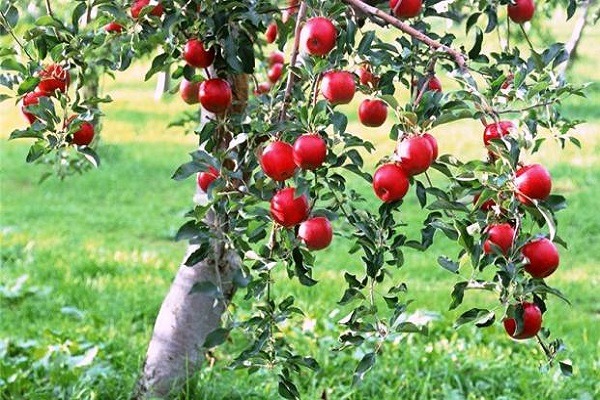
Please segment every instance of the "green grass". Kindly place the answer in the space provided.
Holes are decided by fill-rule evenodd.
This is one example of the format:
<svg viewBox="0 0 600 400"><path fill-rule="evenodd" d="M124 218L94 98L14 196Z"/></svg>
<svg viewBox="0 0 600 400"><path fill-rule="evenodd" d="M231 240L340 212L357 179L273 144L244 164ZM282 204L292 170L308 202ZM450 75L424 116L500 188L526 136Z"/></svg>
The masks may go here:
<svg viewBox="0 0 600 400"><path fill-rule="evenodd" d="M175 129L166 129L166 122L185 107L174 97L157 104L152 99L153 83L137 84L145 66L138 66L115 82L103 82L116 102L107 106L101 148L102 168L61 183L53 179L37 184L44 167L24 164L27 143L0 141L0 399L126 398L138 373L158 309L183 255L185 244L171 240L190 205L195 182L191 179L179 184L169 179L174 169L188 158L186 153L194 149L195 137L183 137ZM302 373L300 386L306 398L354 399L433 398L465 399L504 398L592 399L600 397L600 311L598 267L600 260L600 221L597 200L600 196L600 114L600 90L596 84L586 100L572 99L563 106L567 114L590 121L577 130L584 148L561 151L551 143L537 158L550 166L557 192L567 195L569 208L559 214L559 233L569 244L569 251L561 250L561 267L548 281L572 299L572 307L552 298L544 321L554 335L565 340L568 356L574 361L575 371L571 378L560 377L554 369L547 373L538 371L545 358L535 343L509 341L499 324L481 331L469 326L455 330L450 326L460 311L447 312L451 288L458 278L436 266L437 255L457 252L448 242L440 239L426 254L406 250L406 263L396 277L409 285L408 298L414 299L410 311L437 312L428 336L411 335L386 344L374 368L359 387L351 387L352 374L361 353L330 353L338 335L336 304L344 289L339 283L343 271L360 272L360 264L347 254L348 243L338 237L328 250L319 253L315 276L321 283L310 289L284 279L280 271L274 289L278 295L293 294L307 315L284 328L299 352L316 357L322 368L317 374ZM216 351L217 363L200 371L200 388L194 399L254 399L277 398L277 379L270 370L249 375L244 371L230 371L225 366L245 342L239 333ZM434 131L443 151L479 158L480 124L462 121ZM594 46L600 30L590 30L573 74L578 81L599 80ZM6 101L0 105L2 135L23 124L17 109ZM366 130L353 123L349 129L377 142L381 154L390 150L385 128ZM412 192L402 209L407 220L419 222L425 217ZM352 178L350 183L377 204L365 183ZM494 298L468 293L466 301L494 304ZM249 309L250 303L240 302L240 313ZM302 330L303 323L314 321L314 328ZM26 279L21 287L13 286L24 275ZM89 352L91 363L80 357Z"/></svg>

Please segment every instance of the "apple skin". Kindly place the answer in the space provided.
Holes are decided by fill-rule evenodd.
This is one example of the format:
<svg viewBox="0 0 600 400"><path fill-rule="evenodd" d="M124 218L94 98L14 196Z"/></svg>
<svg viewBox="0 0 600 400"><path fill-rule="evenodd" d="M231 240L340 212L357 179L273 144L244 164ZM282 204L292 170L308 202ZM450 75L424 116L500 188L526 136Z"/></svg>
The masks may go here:
<svg viewBox="0 0 600 400"><path fill-rule="evenodd" d="M46 93L40 92L30 92L25 95L22 100L22 104L21 109L23 115L27 121L31 124L38 118L35 115L25 110L25 107L31 105L35 105L39 104L39 97L47 97Z"/></svg>
<svg viewBox="0 0 600 400"><path fill-rule="evenodd" d="M116 22L113 21L106 25L105 26L104 28L107 33L121 33L124 27L120 24Z"/></svg>
<svg viewBox="0 0 600 400"><path fill-rule="evenodd" d="M273 51L270 55L268 59L268 63L270 67L271 66L275 64L282 64L285 62L284 53L280 51Z"/></svg>
<svg viewBox="0 0 600 400"><path fill-rule="evenodd" d="M327 145L324 139L317 134L304 134L297 138L293 146L293 155L294 163L299 167L305 170L314 170L322 166L326 158L327 152Z"/></svg>
<svg viewBox="0 0 600 400"><path fill-rule="evenodd" d="M496 204L496 202L492 199L488 199L480 205L479 209L486 212L491 210ZM478 201L480 197L480 193L478 193L474 195L473 201L473 205L477 204Z"/></svg>
<svg viewBox="0 0 600 400"><path fill-rule="evenodd" d="M90 144L93 140L95 133L93 125L86 121L80 123L80 127L77 131L73 132L72 143L81 146L86 146ZM67 120L67 126L69 126L72 120L77 117L74 115Z"/></svg>
<svg viewBox="0 0 600 400"><path fill-rule="evenodd" d="M50 64L43 69L39 74L40 81L37 86L36 91L43 93L47 96L53 95L56 90L65 93L70 83L70 75L68 71L63 69L59 64Z"/></svg>
<svg viewBox="0 0 600 400"><path fill-rule="evenodd" d="M422 6L422 0L401 0L401 3L399 4L399 0L389 0L390 7L394 14L400 18L411 18L416 16L420 13Z"/></svg>
<svg viewBox="0 0 600 400"><path fill-rule="evenodd" d="M533 18L535 11L535 5L533 0L514 0L515 4L514 5L508 4L507 9L509 18L516 23L523 23L529 21Z"/></svg>
<svg viewBox="0 0 600 400"><path fill-rule="evenodd" d="M219 175L219 171L213 167L209 165L209 170L198 173L197 178L197 184L200 189L204 192L208 192L208 189L211 183L217 179Z"/></svg>
<svg viewBox="0 0 600 400"><path fill-rule="evenodd" d="M350 103L354 96L356 88L353 74L345 71L330 71L325 73L322 79L321 88L321 92L326 99L333 105Z"/></svg>
<svg viewBox="0 0 600 400"><path fill-rule="evenodd" d="M431 145L430 140L422 136L412 136L401 141L396 148L396 158L401 164L402 169L410 176L414 176L426 171L431 165L433 161L434 150Z"/></svg>
<svg viewBox="0 0 600 400"><path fill-rule="evenodd" d="M515 318L508 318L503 321L504 327L509 336L510 336L514 339L527 339L535 336L541 328L542 324L542 313L538 306L533 303L528 302L524 302L521 304L523 311L523 328L520 333L516 334L517 324Z"/></svg>
<svg viewBox="0 0 600 400"><path fill-rule="evenodd" d="M384 123L387 118L387 104L380 100L376 99L372 100L368 99L364 99L359 107L359 119L362 124L368 127L378 127L384 124Z"/></svg>
<svg viewBox="0 0 600 400"><path fill-rule="evenodd" d="M271 66L267 73L268 80L272 83L276 83L280 78L282 74L283 70L283 64L277 63Z"/></svg>
<svg viewBox="0 0 600 400"><path fill-rule="evenodd" d="M483 249L486 254L490 254L494 251L492 244L496 245L501 249L503 254L506 255L512 246L513 244L515 233L514 228L510 224L506 223L502 223L498 224L492 224L488 226L485 230L488 236L487 240L484 242Z"/></svg>
<svg viewBox="0 0 600 400"><path fill-rule="evenodd" d="M442 88L441 81L435 76L434 76L430 78L428 82L428 90L433 91L442 92Z"/></svg>
<svg viewBox="0 0 600 400"><path fill-rule="evenodd" d="M509 134L512 130L517 129L515 125L512 121L504 120L502 121L496 122L486 125L483 135L483 142L485 146L488 146L492 140L496 140L500 138Z"/></svg>
<svg viewBox="0 0 600 400"><path fill-rule="evenodd" d="M231 104L232 100L232 93L230 84L226 80L218 78L214 78L203 81L200 85L199 92L199 99L202 106L208 111L216 114L220 114L226 111Z"/></svg>
<svg viewBox="0 0 600 400"><path fill-rule="evenodd" d="M180 95L184 102L190 105L197 104L199 103L199 92L200 82L187 81L189 80L183 78L180 84L179 91Z"/></svg>
<svg viewBox="0 0 600 400"><path fill-rule="evenodd" d="M197 68L206 68L210 66L213 62L215 57L215 52L214 48L206 49L205 48L202 42L196 39L189 39L186 43L183 50L183 57L186 62L191 66Z"/></svg>
<svg viewBox="0 0 600 400"><path fill-rule="evenodd" d="M302 29L300 37L300 43L304 52L314 56L325 56L334 48L337 37L337 30L330 20L324 17L315 17L308 20Z"/></svg>
<svg viewBox="0 0 600 400"><path fill-rule="evenodd" d="M424 138L428 141L432 149L432 163L437 159L439 150L437 141L434 136L429 133L426 133L421 136Z"/></svg>
<svg viewBox="0 0 600 400"><path fill-rule="evenodd" d="M132 4L131 9L131 14L134 19L138 18L143 8L149 5L150 0L137 0ZM160 4L155 5L153 9L148 14L159 17L163 15L164 11L162 4L158 3Z"/></svg>
<svg viewBox="0 0 600 400"><path fill-rule="evenodd" d="M330 221L324 217L314 217L302 222L299 227L298 233L298 237L306 246L310 250L321 250L329 246L333 237L333 230Z"/></svg>
<svg viewBox="0 0 600 400"><path fill-rule="evenodd" d="M552 187L552 182L551 177L546 168L539 164L531 164L533 165L524 166L517 170L515 181L515 185L517 189L516 196L521 203L525 205L533 205L531 199L540 200L544 200L549 197Z"/></svg>
<svg viewBox="0 0 600 400"><path fill-rule="evenodd" d="M373 74L368 66L362 65L357 69L356 73L359 79L360 84L363 85L370 85L373 87L377 86L379 79Z"/></svg>
<svg viewBox="0 0 600 400"><path fill-rule="evenodd" d="M265 94L269 92L271 88L271 86L270 82L263 82L259 84L258 85L253 93L256 95Z"/></svg>
<svg viewBox="0 0 600 400"><path fill-rule="evenodd" d="M270 210L273 220L284 227L289 228L294 226L305 220L309 214L309 202L307 197L304 193L300 197L295 197L295 190L292 186L278 191L273 197L270 204Z"/></svg>
<svg viewBox="0 0 600 400"><path fill-rule="evenodd" d="M559 254L557 248L551 241L546 238L542 238L525 244L522 249L522 253L528 260L528 264L523 267L533 278L545 278L551 275L559 266Z"/></svg>
<svg viewBox="0 0 600 400"><path fill-rule="evenodd" d="M381 166L377 169L373 177L373 188L376 195L384 202L391 202L400 200L407 194L409 187L409 180L404 170L398 165L394 163L389 163Z"/></svg>
<svg viewBox="0 0 600 400"><path fill-rule="evenodd" d="M267 43L271 44L271 43L275 42L276 39L278 34L278 28L276 23L275 22L271 22L268 26L265 35Z"/></svg>
<svg viewBox="0 0 600 400"><path fill-rule="evenodd" d="M294 175L296 169L296 165L294 161L293 148L291 144L281 141L274 141L265 147L260 158L260 165L266 175L276 181L284 181L290 178Z"/></svg>

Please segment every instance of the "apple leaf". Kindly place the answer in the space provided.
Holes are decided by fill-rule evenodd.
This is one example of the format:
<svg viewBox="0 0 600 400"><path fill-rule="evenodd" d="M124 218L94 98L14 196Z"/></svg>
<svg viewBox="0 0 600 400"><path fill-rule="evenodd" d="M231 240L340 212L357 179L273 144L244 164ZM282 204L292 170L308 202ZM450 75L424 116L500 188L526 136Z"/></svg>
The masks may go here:
<svg viewBox="0 0 600 400"><path fill-rule="evenodd" d="M376 359L376 355L373 351L369 353L365 354L361 360L358 364L355 370L353 378L353 385L359 384L363 379L365 374L372 368L375 363Z"/></svg>

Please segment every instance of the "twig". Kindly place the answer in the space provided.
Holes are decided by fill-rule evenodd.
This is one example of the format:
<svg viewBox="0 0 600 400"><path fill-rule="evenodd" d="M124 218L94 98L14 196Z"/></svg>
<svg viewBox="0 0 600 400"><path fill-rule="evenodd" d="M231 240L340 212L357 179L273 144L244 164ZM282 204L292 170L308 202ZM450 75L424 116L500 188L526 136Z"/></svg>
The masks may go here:
<svg viewBox="0 0 600 400"><path fill-rule="evenodd" d="M284 122L288 103L290 99L292 89L294 83L295 75L292 69L295 67L296 62L299 50L301 29L301 24L305 17L307 7L306 2L302 2L297 18L295 29L295 36L293 48L290 61L290 70L288 75L288 79L286 84L286 88L283 100L282 108L279 115L279 122Z"/></svg>
<svg viewBox="0 0 600 400"><path fill-rule="evenodd" d="M496 111L497 115L498 114L518 113L533 109L543 107L554 104L560 102L560 99L557 98L555 99L544 102L521 108L522 109L505 109L507 110Z"/></svg>
<svg viewBox="0 0 600 400"><path fill-rule="evenodd" d="M48 15L54 18L54 15L51 7L50 0L45 0L45 4Z"/></svg>
<svg viewBox="0 0 600 400"><path fill-rule="evenodd" d="M23 44L17 37L14 33L3 12L1 11L0 10L0 15L2 19L2 24L4 28L5 29L6 29L13 38L18 45L23 51L31 61L35 61L35 60L31 55Z"/></svg>
<svg viewBox="0 0 600 400"><path fill-rule="evenodd" d="M466 57L464 54L437 41L407 24L375 7L369 5L359 0L344 0L342 1L358 9L369 16L374 16L395 27L419 41L427 45L434 50L440 50L449 54L454 60L460 70L465 71L467 70Z"/></svg>
<svg viewBox="0 0 600 400"><path fill-rule="evenodd" d="M421 100L424 93L428 90L429 84L434 75L435 66L437 59L434 55L429 63L426 69L427 75L426 79L421 87L417 93L417 96L414 102L414 106L417 107ZM418 84L417 87L418 89Z"/></svg>

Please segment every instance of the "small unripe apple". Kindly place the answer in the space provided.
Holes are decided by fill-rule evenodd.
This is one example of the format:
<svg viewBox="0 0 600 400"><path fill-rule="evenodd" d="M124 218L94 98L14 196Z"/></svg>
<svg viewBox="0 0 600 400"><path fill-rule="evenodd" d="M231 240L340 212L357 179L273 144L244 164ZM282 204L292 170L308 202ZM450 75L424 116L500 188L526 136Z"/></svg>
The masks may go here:
<svg viewBox="0 0 600 400"><path fill-rule="evenodd" d="M297 138L293 146L293 158L296 165L305 170L313 170L322 166L326 158L327 152L327 146L325 140L317 134L304 134Z"/></svg>
<svg viewBox="0 0 600 400"><path fill-rule="evenodd" d="M143 8L150 4L150 0L136 0L131 7L131 14L134 19L138 18ZM164 11L163 5L159 3L153 7L149 13L151 15L159 17L163 15Z"/></svg>
<svg viewBox="0 0 600 400"><path fill-rule="evenodd" d="M215 52L214 48L206 49L205 48L202 42L197 39L189 39L186 43L183 50L183 58L190 66L198 68L206 68L210 66L213 62L215 57Z"/></svg>
<svg viewBox="0 0 600 400"><path fill-rule="evenodd" d="M208 111L216 114L220 114L226 111L231 104L232 100L232 93L230 85L226 80L218 78L214 78L203 81L200 85L199 92L199 99L202 106Z"/></svg>
<svg viewBox="0 0 600 400"><path fill-rule="evenodd" d="M284 53L280 51L273 51L270 55L268 59L268 63L270 67L271 66L275 64L283 64L285 60L284 57Z"/></svg>
<svg viewBox="0 0 600 400"><path fill-rule="evenodd" d="M438 155L438 146L437 141L434 136L428 133L426 133L421 136L424 138L428 141L432 149L432 163L437 159Z"/></svg>
<svg viewBox="0 0 600 400"><path fill-rule="evenodd" d="M331 21L324 17L315 17L308 20L302 29L300 37L300 41L303 51L311 55L320 56L325 56L332 50L335 45L337 36L337 30Z"/></svg>
<svg viewBox="0 0 600 400"><path fill-rule="evenodd" d="M21 110L23 115L27 121L31 124L38 118L32 113L26 111L25 107L32 105L36 105L39 104L39 98L43 97L47 97L45 93L41 92L30 92L25 95L22 100L22 105Z"/></svg>
<svg viewBox="0 0 600 400"><path fill-rule="evenodd" d="M422 6L422 0L389 0L390 7L394 14L400 18L411 18L416 16L420 13Z"/></svg>
<svg viewBox="0 0 600 400"><path fill-rule="evenodd" d="M533 0L510 0L513 2L508 4L507 9L509 18L514 22L519 23L523 23L531 20L535 12L535 6Z"/></svg>
<svg viewBox="0 0 600 400"><path fill-rule="evenodd" d="M123 29L123 27L122 25L118 23L113 21L106 25L105 26L104 28L107 33L121 33Z"/></svg>
<svg viewBox="0 0 600 400"><path fill-rule="evenodd" d="M391 202L400 200L405 196L408 191L409 185L409 181L405 172L401 167L394 163L384 164L377 169L373 177L373 188L376 195L384 202Z"/></svg>
<svg viewBox="0 0 600 400"><path fill-rule="evenodd" d="M434 150L429 139L422 136L413 136L404 139L396 146L396 160L400 162L403 170L410 176L416 175L426 171L431 165L433 161Z"/></svg>
<svg viewBox="0 0 600 400"><path fill-rule="evenodd" d="M528 264L523 267L533 278L545 278L549 276L558 268L559 262L559 254L555 245L549 240L545 238L542 238L528 243L522 247L522 253L527 259Z"/></svg>
<svg viewBox="0 0 600 400"><path fill-rule="evenodd" d="M485 127L483 135L483 141L485 146L488 146L492 140L496 140L501 138L507 135L512 131L516 129L516 127L514 123L505 119L504 121L500 121L489 124Z"/></svg>
<svg viewBox="0 0 600 400"><path fill-rule="evenodd" d="M515 184L517 189L516 196L520 202L526 205L531 205L533 204L531 200L545 200L549 197L552 187L552 183L550 174L546 168L538 164L534 164L521 167L516 173Z"/></svg>
<svg viewBox="0 0 600 400"><path fill-rule="evenodd" d="M271 66L267 73L267 76L270 82L274 83L278 81L280 78L282 74L283 68L283 64L278 63Z"/></svg>
<svg viewBox="0 0 600 400"><path fill-rule="evenodd" d="M84 121L80 123L79 129L72 134L72 138L71 143L81 146L86 146L90 144L93 140L95 134L93 125L90 122ZM70 126L72 120L76 118L75 114L67 120L67 126Z"/></svg>
<svg viewBox="0 0 600 400"><path fill-rule="evenodd" d="M270 204L270 210L273 220L284 227L289 228L294 226L305 220L308 216L310 211L308 197L304 194L296 197L294 187L289 187L278 191L273 197Z"/></svg>
<svg viewBox="0 0 600 400"><path fill-rule="evenodd" d="M324 74L321 85L321 91L323 95L332 105L341 104L346 104L352 101L355 93L356 87L353 74L345 71L330 71Z"/></svg>
<svg viewBox="0 0 600 400"><path fill-rule="evenodd" d="M272 43L276 40L278 33L278 28L276 23L275 22L271 22L268 26L265 35L267 43L271 44Z"/></svg>
<svg viewBox="0 0 600 400"><path fill-rule="evenodd" d="M483 249L486 254L489 254L493 252L492 244L500 248L503 254L507 255L513 244L515 233L514 229L509 223L502 223L498 224L491 224L484 230L487 234L487 239L484 243Z"/></svg>
<svg viewBox="0 0 600 400"><path fill-rule="evenodd" d="M528 302L524 302L520 305L523 315L522 314L523 324L521 331L517 334L517 324L515 318L508 318L503 321L504 327L509 336L515 339L525 339L533 337L540 331L542 324L542 312L536 304Z"/></svg>
<svg viewBox="0 0 600 400"><path fill-rule="evenodd" d="M180 95L184 102L191 105L199 103L199 92L200 82L189 81L185 78L183 78L180 84L179 91Z"/></svg>
<svg viewBox="0 0 600 400"><path fill-rule="evenodd" d="M57 64L50 64L41 71L39 73L40 80L37 86L36 91L43 93L47 96L53 95L56 90L65 93L70 83L70 73Z"/></svg>
<svg viewBox="0 0 600 400"><path fill-rule="evenodd" d="M382 125L385 121L387 117L387 104L380 100L376 99L372 100L366 99L361 102L361 104L359 107L359 119L362 124L368 127L378 127Z"/></svg>
<svg viewBox="0 0 600 400"><path fill-rule="evenodd" d="M209 165L209 170L198 173L197 178L197 183L199 188L204 192L208 192L208 189L212 182L213 182L217 179L219 175L219 171L213 167Z"/></svg>
<svg viewBox="0 0 600 400"><path fill-rule="evenodd" d="M265 147L262 153L259 161L264 173L269 177L277 181L283 181L290 178L294 175L296 169L296 165L294 161L293 148L289 143L281 141L274 141Z"/></svg>
<svg viewBox="0 0 600 400"><path fill-rule="evenodd" d="M298 238L306 245L309 250L320 250L328 247L332 240L333 234L331 223L326 217L313 217L301 223L298 232Z"/></svg>

